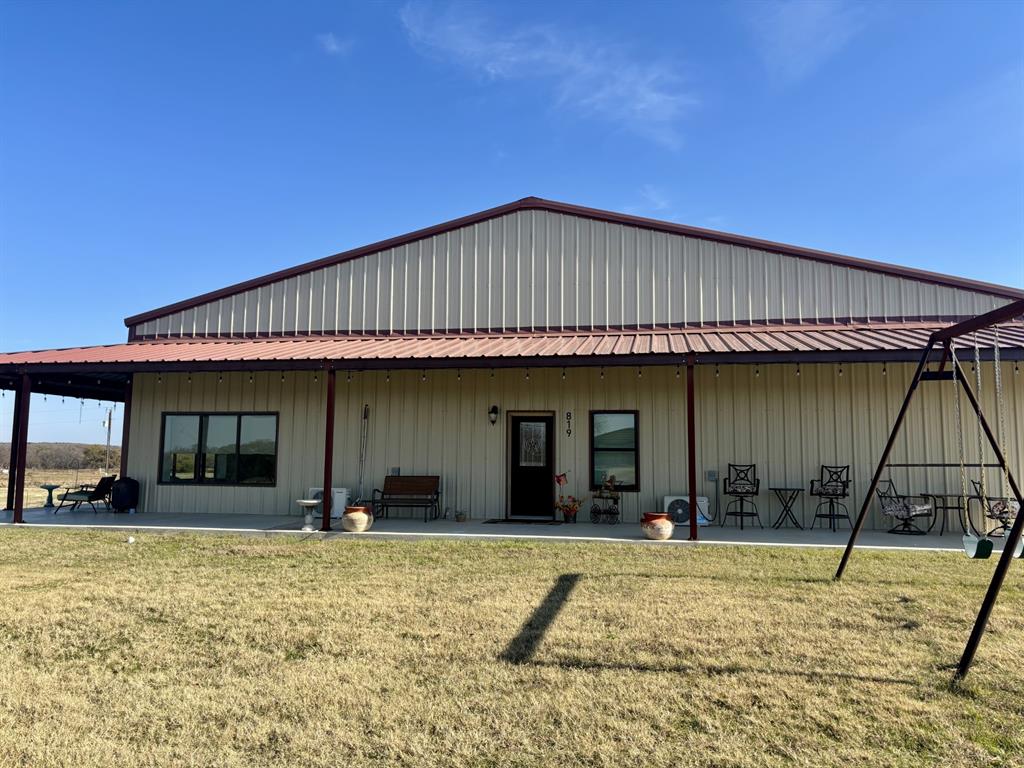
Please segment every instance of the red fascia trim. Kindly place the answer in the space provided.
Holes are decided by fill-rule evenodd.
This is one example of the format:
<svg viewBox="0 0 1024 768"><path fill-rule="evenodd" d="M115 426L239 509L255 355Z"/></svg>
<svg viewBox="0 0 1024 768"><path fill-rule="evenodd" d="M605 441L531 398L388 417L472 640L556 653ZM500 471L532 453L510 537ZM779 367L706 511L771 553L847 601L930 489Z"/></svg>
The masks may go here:
<svg viewBox="0 0 1024 768"><path fill-rule="evenodd" d="M422 229L255 278L126 318L123 323L128 327L295 276L433 236L522 210L540 210L691 237L745 247L942 285L976 291L1012 299L1024 299L1024 290L887 263L863 259L756 238L538 198L527 197L520 200Z"/></svg>

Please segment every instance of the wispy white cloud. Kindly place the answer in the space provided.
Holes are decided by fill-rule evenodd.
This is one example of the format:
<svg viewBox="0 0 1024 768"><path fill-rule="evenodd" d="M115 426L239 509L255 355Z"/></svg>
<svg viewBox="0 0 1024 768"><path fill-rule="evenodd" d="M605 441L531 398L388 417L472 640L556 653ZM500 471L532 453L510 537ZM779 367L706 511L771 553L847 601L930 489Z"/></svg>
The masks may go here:
<svg viewBox="0 0 1024 768"><path fill-rule="evenodd" d="M422 2L411 2L402 7L399 17L412 44L420 51L449 58L493 80L534 80L550 82L555 106L615 124L670 147L678 147L681 141L680 120L698 101L675 66L665 61L643 60L629 54L625 47L565 33L555 26L538 24L503 27L481 13L481 6L457 5L438 6Z"/></svg>
<svg viewBox="0 0 1024 768"><path fill-rule="evenodd" d="M622 210L629 214L676 221L678 217L673 202L663 188L653 184L648 183L641 186L632 202L621 206Z"/></svg>
<svg viewBox="0 0 1024 768"><path fill-rule="evenodd" d="M759 52L772 79L783 84L793 83L807 77L840 51L863 29L867 22L866 6L841 0L773 0L743 5L747 23L752 29Z"/></svg>
<svg viewBox="0 0 1024 768"><path fill-rule="evenodd" d="M316 35L316 43L325 54L332 56L342 56L346 54L351 50L353 44L352 40L340 38L332 32L325 33Z"/></svg>

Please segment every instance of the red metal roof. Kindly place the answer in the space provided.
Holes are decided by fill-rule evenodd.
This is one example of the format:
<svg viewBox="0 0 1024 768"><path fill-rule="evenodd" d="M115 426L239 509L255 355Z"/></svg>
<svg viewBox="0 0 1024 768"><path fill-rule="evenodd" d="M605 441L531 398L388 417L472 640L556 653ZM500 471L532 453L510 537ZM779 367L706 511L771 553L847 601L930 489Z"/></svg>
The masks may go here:
<svg viewBox="0 0 1024 768"><path fill-rule="evenodd" d="M823 326L790 325L623 331L493 334L291 337L262 339L141 341L112 345L0 354L0 368L94 368L153 369L163 363L171 367L194 363L208 368L217 363L315 363L327 360L349 362L356 367L372 364L447 360L490 361L504 365L566 361L570 364L599 364L603 362L658 363L658 356L690 354L715 358L796 360L805 357L848 359L896 359L895 353L909 353L905 359L912 359L924 348L931 333L947 325L921 322ZM999 326L999 347L1009 350L1024 350L1024 323L1017 322ZM992 347L995 334L989 329L979 333L979 344ZM965 348L974 342L962 338L957 344Z"/></svg>

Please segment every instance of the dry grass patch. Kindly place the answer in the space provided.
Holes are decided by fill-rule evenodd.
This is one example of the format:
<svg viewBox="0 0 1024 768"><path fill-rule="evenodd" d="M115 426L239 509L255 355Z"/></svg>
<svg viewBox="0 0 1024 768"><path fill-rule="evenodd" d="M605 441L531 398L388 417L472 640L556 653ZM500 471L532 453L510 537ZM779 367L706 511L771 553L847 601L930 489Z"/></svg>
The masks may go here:
<svg viewBox="0 0 1024 768"><path fill-rule="evenodd" d="M976 669L962 690L947 683L993 565L935 553L858 553L843 585L830 582L837 551L726 547L682 548L550 543L387 542L349 537L329 541L141 534L133 546L113 532L7 530L0 535L0 764L43 766L187 765L220 766L436 765L441 766L677 766L1024 765L1024 623L1021 567L1012 570Z"/></svg>

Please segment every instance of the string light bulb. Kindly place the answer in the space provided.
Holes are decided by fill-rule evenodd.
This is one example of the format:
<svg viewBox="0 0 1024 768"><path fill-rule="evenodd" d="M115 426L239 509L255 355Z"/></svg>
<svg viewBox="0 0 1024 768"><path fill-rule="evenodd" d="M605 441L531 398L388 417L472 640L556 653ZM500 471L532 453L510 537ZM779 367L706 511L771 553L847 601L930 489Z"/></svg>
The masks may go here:
<svg viewBox="0 0 1024 768"><path fill-rule="evenodd" d="M566 379L566 371L564 367L562 368L561 377L563 381Z"/></svg>
<svg viewBox="0 0 1024 768"><path fill-rule="evenodd" d="M351 375L351 371L347 371L346 380L347 383L351 383L351 379L352 379Z"/></svg>
<svg viewBox="0 0 1024 768"><path fill-rule="evenodd" d="M798 363L796 370L796 376L799 377L801 376L801 368L799 364Z"/></svg>
<svg viewBox="0 0 1024 768"><path fill-rule="evenodd" d="M426 374L424 369L422 372L421 370L421 382L426 382L427 379Z"/></svg>
<svg viewBox="0 0 1024 768"><path fill-rule="evenodd" d="M604 380L604 368L603 365L600 369L600 379Z"/></svg>
<svg viewBox="0 0 1024 768"><path fill-rule="evenodd" d="M283 371L281 374L281 382L284 383L285 381L285 375Z"/></svg>
<svg viewBox="0 0 1024 768"><path fill-rule="evenodd" d="M252 384L254 383L254 378L252 373L250 373L249 378L249 383Z"/></svg>
<svg viewBox="0 0 1024 768"><path fill-rule="evenodd" d="M679 379L681 375L680 367L678 366L676 367L675 376L678 380Z"/></svg>
<svg viewBox="0 0 1024 768"><path fill-rule="evenodd" d="M887 365L885 364L883 364L882 374L883 376L887 376Z"/></svg>
<svg viewBox="0 0 1024 768"><path fill-rule="evenodd" d="M717 363L715 366L715 370L714 374L717 379L720 375L719 365Z"/></svg>
<svg viewBox="0 0 1024 768"><path fill-rule="evenodd" d="M460 381L462 380L461 373L461 369L457 369L457 380Z"/></svg>
<svg viewBox="0 0 1024 768"><path fill-rule="evenodd" d="M637 374L638 378L642 378L642 368L638 367L637 370Z"/></svg>
<svg viewBox="0 0 1024 768"><path fill-rule="evenodd" d="M389 369L386 373L385 382L388 383L390 382L390 373Z"/></svg>
<svg viewBox="0 0 1024 768"><path fill-rule="evenodd" d="M755 368L755 377L759 377L760 375L759 366L756 365Z"/></svg>
<svg viewBox="0 0 1024 768"><path fill-rule="evenodd" d="M222 374L218 374L218 383L222 383L223 379Z"/></svg>
<svg viewBox="0 0 1024 768"><path fill-rule="evenodd" d="M526 370L525 377L525 378L528 382L530 379L530 372L528 367Z"/></svg>
<svg viewBox="0 0 1024 768"><path fill-rule="evenodd" d="M843 375L843 369L842 364L840 364L838 370L838 375L841 376Z"/></svg>

